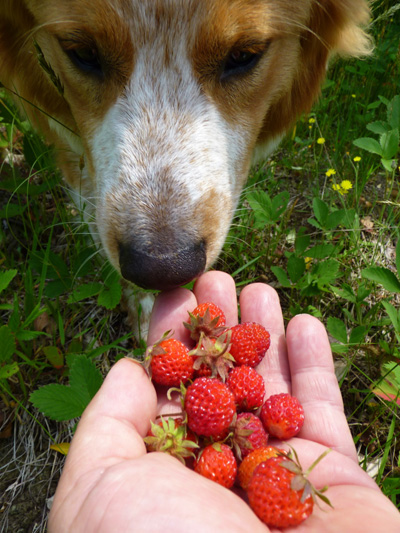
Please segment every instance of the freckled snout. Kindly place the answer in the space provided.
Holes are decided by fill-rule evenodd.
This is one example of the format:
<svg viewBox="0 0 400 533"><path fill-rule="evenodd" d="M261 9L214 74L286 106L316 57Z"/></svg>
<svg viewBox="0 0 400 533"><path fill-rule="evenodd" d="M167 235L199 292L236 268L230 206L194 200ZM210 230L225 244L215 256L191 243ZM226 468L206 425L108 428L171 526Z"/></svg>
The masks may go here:
<svg viewBox="0 0 400 533"><path fill-rule="evenodd" d="M119 260L121 273L124 278L133 283L144 288L159 290L169 290L183 285L191 281L204 272L206 264L206 248L203 240L195 243L191 242L186 245L176 248L147 250L140 247L132 240L128 243L120 244L119 249Z"/></svg>

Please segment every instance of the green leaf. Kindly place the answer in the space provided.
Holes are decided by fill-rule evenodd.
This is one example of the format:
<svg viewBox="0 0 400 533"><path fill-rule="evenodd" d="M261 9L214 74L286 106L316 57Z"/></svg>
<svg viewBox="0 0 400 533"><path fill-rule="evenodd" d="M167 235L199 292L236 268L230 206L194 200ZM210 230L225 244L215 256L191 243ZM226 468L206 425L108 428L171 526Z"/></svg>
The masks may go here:
<svg viewBox="0 0 400 533"><path fill-rule="evenodd" d="M103 288L103 284L96 282L92 282L80 286L72 292L67 301L70 305L72 303L78 302L85 299L90 298L99 294Z"/></svg>
<svg viewBox="0 0 400 533"><path fill-rule="evenodd" d="M300 229L296 237L295 243L295 247L296 255L299 255L298 256L303 254L310 244L311 239L310 235L306 235L305 232L305 228L300 228Z"/></svg>
<svg viewBox="0 0 400 533"><path fill-rule="evenodd" d="M70 367L70 374L69 376L70 384L72 388L81 390L85 394L89 401L92 399L99 389L103 381L101 373L96 367L94 363L84 355L69 355L67 358L67 362Z"/></svg>
<svg viewBox="0 0 400 533"><path fill-rule="evenodd" d="M4 325L0 327L0 363L4 363L10 360L14 354L16 349L16 343L14 337L11 330L8 325Z"/></svg>
<svg viewBox="0 0 400 533"><path fill-rule="evenodd" d="M391 173L396 169L397 165L397 160L395 159L383 159L382 157L381 162L383 166L387 172Z"/></svg>
<svg viewBox="0 0 400 533"><path fill-rule="evenodd" d="M15 203L7 203L4 207L0 209L0 218L4 218L6 219L22 215L28 206Z"/></svg>
<svg viewBox="0 0 400 533"><path fill-rule="evenodd" d="M344 219L346 215L346 211L345 209L342 209L331 212L328 216L325 225L326 229L330 230L334 229L340 224L341 224Z"/></svg>
<svg viewBox="0 0 400 533"><path fill-rule="evenodd" d="M291 282L295 283L302 277L305 271L305 262L303 258L296 257L294 254L289 257L287 265L287 269Z"/></svg>
<svg viewBox="0 0 400 533"><path fill-rule="evenodd" d="M271 270L278 280L280 284L284 287L291 287L291 283L286 273L281 267L273 266L272 265Z"/></svg>
<svg viewBox="0 0 400 533"><path fill-rule="evenodd" d="M19 368L18 363L14 362L10 364L4 364L6 365L0 367L0 379L7 379L18 372Z"/></svg>
<svg viewBox="0 0 400 533"><path fill-rule="evenodd" d="M389 131L392 129L391 125L384 121L378 121L370 123L366 126L368 130L376 134L380 135Z"/></svg>
<svg viewBox="0 0 400 533"><path fill-rule="evenodd" d="M327 204L322 200L319 198L315 197L313 200L313 207L314 213L318 221L321 225L323 227L324 227L329 213L329 209Z"/></svg>
<svg viewBox="0 0 400 533"><path fill-rule="evenodd" d="M30 400L37 409L53 420L62 421L69 420L81 416L88 403L88 398L86 394L79 389L68 386L57 384L50 384L44 386L33 392L30 396Z"/></svg>
<svg viewBox="0 0 400 533"><path fill-rule="evenodd" d="M327 329L330 335L342 343L347 345L347 333L346 326L343 321L338 318L334 317L329 317L327 321Z"/></svg>
<svg viewBox="0 0 400 533"><path fill-rule="evenodd" d="M400 292L400 281L393 272L388 269L384 267L369 267L361 271L361 276L366 279L380 283L387 290L391 292Z"/></svg>
<svg viewBox="0 0 400 533"><path fill-rule="evenodd" d="M332 286L332 291L338 296L344 299L353 303L356 303L357 299L355 294L351 286L347 284L343 284L341 288Z"/></svg>
<svg viewBox="0 0 400 533"><path fill-rule="evenodd" d="M45 355L48 360L55 368L59 368L63 367L64 363L64 356L56 346L46 346L42 349Z"/></svg>
<svg viewBox="0 0 400 533"><path fill-rule="evenodd" d="M365 326L361 325L352 329L352 330L349 337L349 343L353 345L358 345L362 343L365 339L365 334L366 336L367 329Z"/></svg>
<svg viewBox="0 0 400 533"><path fill-rule="evenodd" d="M0 274L0 293L7 288L10 283L14 277L15 277L18 272L15 268L11 270L1 271Z"/></svg>
<svg viewBox="0 0 400 533"><path fill-rule="evenodd" d="M119 303L121 299L122 295L122 289L121 284L118 282L108 287L104 287L104 289L99 293L98 298L98 304L105 307L107 309L114 309Z"/></svg>
<svg viewBox="0 0 400 533"><path fill-rule="evenodd" d="M312 257L310 258L320 259L331 256L335 250L335 246L331 244L323 244L321 245L317 245L307 250L307 256Z"/></svg>
<svg viewBox="0 0 400 533"><path fill-rule="evenodd" d="M372 138L366 137L364 138L360 138L353 141L353 144L358 147L372 153L378 154L379 156L383 156L382 148L378 141Z"/></svg>
<svg viewBox="0 0 400 533"><path fill-rule="evenodd" d="M312 274L316 276L319 288L322 288L326 285L333 281L337 277L339 269L339 263L335 260L329 259L325 261L319 262L313 270Z"/></svg>
<svg viewBox="0 0 400 533"><path fill-rule="evenodd" d="M381 302L385 309L392 323L395 330L400 333L400 321L399 323L400 318L399 314L396 308L390 303L386 300L382 300L382 302Z"/></svg>
<svg viewBox="0 0 400 533"><path fill-rule="evenodd" d="M392 128L400 131L400 95L396 95L387 106L387 119Z"/></svg>
<svg viewBox="0 0 400 533"><path fill-rule="evenodd" d="M396 246L396 266L397 272L400 278L400 239L399 239Z"/></svg>
<svg viewBox="0 0 400 533"><path fill-rule="evenodd" d="M388 160L393 159L396 155L399 149L399 130L396 129L386 133L382 134L380 138L380 142L382 149L382 158Z"/></svg>

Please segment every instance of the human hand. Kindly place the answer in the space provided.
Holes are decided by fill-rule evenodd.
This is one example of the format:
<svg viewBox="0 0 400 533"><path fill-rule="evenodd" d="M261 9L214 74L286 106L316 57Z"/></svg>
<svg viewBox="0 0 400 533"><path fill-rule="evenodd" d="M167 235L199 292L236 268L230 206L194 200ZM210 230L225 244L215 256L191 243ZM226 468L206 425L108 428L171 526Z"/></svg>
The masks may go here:
<svg viewBox="0 0 400 533"><path fill-rule="evenodd" d="M163 531L211 533L238 532L266 533L270 530L259 521L247 504L234 493L193 472L166 454L154 453L147 454L142 440L149 428L149 421L160 413L176 412L177 405L172 404L160 393L158 403L155 390L139 364L124 358L111 369L101 389L83 415L72 443L49 517L49 533L114 532L154 533ZM325 532L352 533L356 531L395 533L400 532L400 515L371 479L358 465L355 449L343 411L342 399L334 372L329 342L324 328L317 319L304 315L295 316L289 324L285 335L282 314L276 292L265 284L252 284L243 289L240 296L241 320L262 323L271 334L271 347L258 370L266 380L266 396L287 391L298 397L305 410L305 422L300 434L289 442L298 453L305 469L329 446L333 450L316 468L309 477L316 487L330 485L327 494L335 509L315 507L312 515L296 529L297 533ZM157 298L150 325L149 344L154 342L168 329L175 329L175 337L188 341L187 333L181 322L187 319L187 312L201 302L212 301L224 309L229 327L238 322L235 286L231 277L220 272L208 272L196 282L193 293L182 288L162 294Z"/></svg>

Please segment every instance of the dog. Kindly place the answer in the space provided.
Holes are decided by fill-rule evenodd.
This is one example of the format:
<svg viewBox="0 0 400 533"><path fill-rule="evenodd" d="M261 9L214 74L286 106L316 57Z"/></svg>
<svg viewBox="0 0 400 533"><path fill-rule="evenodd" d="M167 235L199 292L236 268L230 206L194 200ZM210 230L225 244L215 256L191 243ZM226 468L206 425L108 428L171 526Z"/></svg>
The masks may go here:
<svg viewBox="0 0 400 533"><path fill-rule="evenodd" d="M0 82L18 101L21 109L55 148L59 165L79 206L84 207L88 218L96 221L98 235L106 255L124 279L146 289L166 290L183 285L197 277L212 265L221 250L251 164L267 157L300 115L308 111L318 96L332 54L360 56L370 53L371 41L364 29L371 15L366 0L149 0L0 0Z"/></svg>

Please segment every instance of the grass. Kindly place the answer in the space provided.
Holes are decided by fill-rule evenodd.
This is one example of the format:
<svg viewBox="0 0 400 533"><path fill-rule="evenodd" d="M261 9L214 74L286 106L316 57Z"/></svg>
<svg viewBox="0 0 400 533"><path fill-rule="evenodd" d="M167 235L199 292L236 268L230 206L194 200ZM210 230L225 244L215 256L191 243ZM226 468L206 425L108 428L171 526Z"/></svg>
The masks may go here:
<svg viewBox="0 0 400 533"><path fill-rule="evenodd" d="M388 0L375 7L376 54L366 61L337 61L330 69L321 100L308 116L302 117L271 159L252 171L224 249L216 267L232 274L239 290L244 284L262 280L275 286L280 295L286 320L299 312L309 312L320 318L328 328L348 419L363 467L371 470L382 489L400 509L399 407L400 403L400 238L399 152L396 95L400 94L400 59L398 54L399 12ZM3 416L0 437L14 437L14 449L4 448L0 467L5 474L1 492L12 486L3 499L3 525L12 519L11 505L31 477L43 472L41 499L51 496L63 459L55 452L49 453L49 442L70 441L75 418L93 394L114 361L126 353L140 353L141 348L121 318L119 281L92 243L88 228L68 197L49 148L16 113L12 105L0 91L0 179L0 211L2 222L0 229L0 346L0 398ZM59 413L48 410L30 394L44 384L58 384L57 397L66 393L65 383L73 384L76 378L86 383L78 407L67 395ZM38 531L44 525L45 514L42 510L34 520ZM33 405L38 405L59 423L43 416Z"/></svg>

